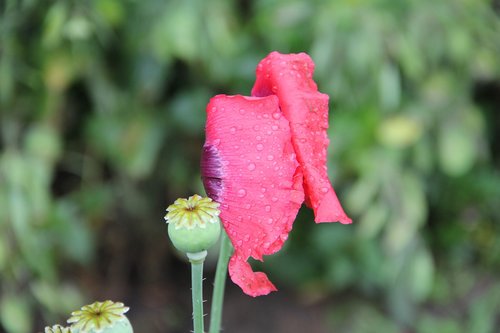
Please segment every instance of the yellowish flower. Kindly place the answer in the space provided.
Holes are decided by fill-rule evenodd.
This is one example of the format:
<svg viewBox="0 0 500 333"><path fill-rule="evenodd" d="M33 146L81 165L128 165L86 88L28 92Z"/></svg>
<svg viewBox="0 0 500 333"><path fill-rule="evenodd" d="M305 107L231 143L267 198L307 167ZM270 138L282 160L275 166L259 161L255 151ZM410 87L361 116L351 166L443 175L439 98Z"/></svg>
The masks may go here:
<svg viewBox="0 0 500 333"><path fill-rule="evenodd" d="M165 218L166 221L175 225L175 229L179 229L183 228L190 229L194 229L195 227L206 228L208 223L218 223L218 217L220 212L218 209L219 203L212 201L212 199L195 194L187 199L181 198L177 199L172 205L168 206Z"/></svg>
<svg viewBox="0 0 500 333"><path fill-rule="evenodd" d="M60 325L55 325L51 327L45 327L45 333L72 333L70 328L68 327L64 327Z"/></svg>
<svg viewBox="0 0 500 333"><path fill-rule="evenodd" d="M128 321L124 314L130 309L120 302L113 302L108 300L103 302L95 302L92 304L84 306L79 310L71 313L72 317L67 320L68 323L72 324L72 328L85 332L93 330L98 332L107 327L113 325L117 322L124 320Z"/></svg>

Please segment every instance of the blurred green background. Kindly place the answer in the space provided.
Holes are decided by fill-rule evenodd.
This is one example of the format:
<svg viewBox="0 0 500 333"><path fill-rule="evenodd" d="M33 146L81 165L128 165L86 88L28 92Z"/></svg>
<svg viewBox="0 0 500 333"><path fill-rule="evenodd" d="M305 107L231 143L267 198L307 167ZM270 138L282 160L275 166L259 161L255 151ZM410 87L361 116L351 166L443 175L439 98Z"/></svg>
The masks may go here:
<svg viewBox="0 0 500 333"><path fill-rule="evenodd" d="M137 332L185 332L190 329L189 268L168 243L163 209L176 198L202 192L199 167L200 152L204 139L205 104L216 93L250 93L257 63L271 51L309 53L316 64L315 78L321 91L331 96L329 173L345 209L354 221L354 225L313 225L311 210L302 209L286 248L260 265L280 289L279 293L253 300L228 283L226 332L435 333L491 333L500 331L500 2L480 0L315 0L311 1L279 0L85 0L4 0L0 2L0 333L30 333L66 319L69 312L88 302L110 298L132 306L130 317ZM206 299L213 276L213 260L207 264Z"/></svg>

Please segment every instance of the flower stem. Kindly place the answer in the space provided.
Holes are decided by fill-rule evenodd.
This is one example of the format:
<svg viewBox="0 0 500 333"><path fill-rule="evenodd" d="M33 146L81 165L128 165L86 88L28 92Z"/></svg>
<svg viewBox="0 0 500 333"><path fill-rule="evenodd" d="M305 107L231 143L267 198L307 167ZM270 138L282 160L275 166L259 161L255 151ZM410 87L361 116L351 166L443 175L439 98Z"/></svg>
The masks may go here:
<svg viewBox="0 0 500 333"><path fill-rule="evenodd" d="M191 263L192 275L192 293L193 315L193 321L194 333L204 333L203 306L203 264L207 254L207 250L195 253L187 253L188 258Z"/></svg>
<svg viewBox="0 0 500 333"><path fill-rule="evenodd" d="M215 278L212 300L210 320L210 333L219 333L221 325L224 295L225 284L227 273L228 262L232 252L232 245L225 231L222 231L221 236L220 249Z"/></svg>

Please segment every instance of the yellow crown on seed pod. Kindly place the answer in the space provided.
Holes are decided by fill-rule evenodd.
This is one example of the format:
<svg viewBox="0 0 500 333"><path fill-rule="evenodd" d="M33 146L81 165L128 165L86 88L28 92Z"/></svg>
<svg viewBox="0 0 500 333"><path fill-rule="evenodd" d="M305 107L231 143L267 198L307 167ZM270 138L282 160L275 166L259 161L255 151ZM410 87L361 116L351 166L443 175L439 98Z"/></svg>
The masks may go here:
<svg viewBox="0 0 500 333"><path fill-rule="evenodd" d="M72 330L68 327L64 327L60 325L54 325L50 327L45 327L44 333L72 333Z"/></svg>
<svg viewBox="0 0 500 333"><path fill-rule="evenodd" d="M187 199L183 198L177 199L172 205L168 206L165 219L168 224L168 233L172 242L177 249L183 252L190 253L194 253L206 250L217 242L220 234L220 222L218 217L221 212L218 210L219 204L208 197L202 197L196 194Z"/></svg>
<svg viewBox="0 0 500 333"><path fill-rule="evenodd" d="M71 333L133 333L132 325L124 314L130 309L120 302L113 302L108 300L103 302L95 302L92 304L83 306L80 310L72 312L70 318L66 321L71 324Z"/></svg>

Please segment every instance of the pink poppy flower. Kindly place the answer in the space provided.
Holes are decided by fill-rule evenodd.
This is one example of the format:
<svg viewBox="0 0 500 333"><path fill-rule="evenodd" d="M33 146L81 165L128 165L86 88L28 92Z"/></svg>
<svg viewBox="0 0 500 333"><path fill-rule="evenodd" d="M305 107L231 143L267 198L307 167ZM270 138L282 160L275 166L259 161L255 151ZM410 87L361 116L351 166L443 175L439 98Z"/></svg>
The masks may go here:
<svg viewBox="0 0 500 333"><path fill-rule="evenodd" d="M206 140L204 147L201 166L203 181L208 195L220 204L220 217L235 250L229 262L229 272L231 279L249 295L254 296L264 295L276 289L263 272L254 272L247 260L251 257L259 260L279 250L287 238L300 206L304 202L314 210L316 222L351 222L344 212L328 179L326 164L328 138L326 132L328 125L328 96L318 92L312 77L314 65L309 56L303 53L284 55L273 52L258 65L256 82L252 90L253 97L219 95L212 98L207 107Z"/></svg>

